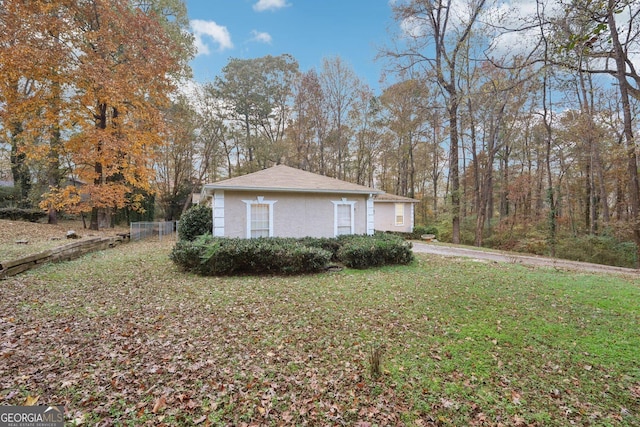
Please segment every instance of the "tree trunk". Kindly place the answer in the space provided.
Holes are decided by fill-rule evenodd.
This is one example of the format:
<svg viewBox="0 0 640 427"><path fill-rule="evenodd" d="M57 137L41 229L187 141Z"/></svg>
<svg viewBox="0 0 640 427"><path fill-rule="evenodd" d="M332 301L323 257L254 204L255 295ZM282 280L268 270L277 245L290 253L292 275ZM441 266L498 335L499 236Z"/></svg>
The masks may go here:
<svg viewBox="0 0 640 427"><path fill-rule="evenodd" d="M450 177L451 187L452 219L452 243L456 244L460 244L460 193L459 170L459 154L458 141L459 143L457 118L458 114L458 103L457 94L454 86L450 88L449 110L450 132Z"/></svg>
<svg viewBox="0 0 640 427"><path fill-rule="evenodd" d="M16 121L11 132L11 151L10 155L11 169L14 185L18 185L20 189L20 204L24 204L28 197L31 186L31 176L28 168L26 164L26 157L25 153L20 151L19 141L20 135L23 132L22 123Z"/></svg>
<svg viewBox="0 0 640 427"><path fill-rule="evenodd" d="M620 42L615 19L617 4L615 0L608 0L607 17L616 64L616 76L620 93L623 110L624 126L624 133L627 151L627 160L629 179L629 199L631 215L630 221L637 250L636 263L640 266L640 185L638 174L638 166L636 148L633 132L633 119L631 112L629 89L629 83L626 78L626 73L625 52Z"/></svg>

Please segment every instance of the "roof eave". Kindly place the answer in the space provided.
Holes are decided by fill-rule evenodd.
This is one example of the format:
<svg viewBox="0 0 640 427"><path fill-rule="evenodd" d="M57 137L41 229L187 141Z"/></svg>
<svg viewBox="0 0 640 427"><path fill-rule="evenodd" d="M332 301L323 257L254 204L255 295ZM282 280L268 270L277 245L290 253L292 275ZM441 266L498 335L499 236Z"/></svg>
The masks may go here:
<svg viewBox="0 0 640 427"><path fill-rule="evenodd" d="M420 201L419 200L407 198L407 199L388 200L384 200L374 199L375 204L376 203L420 203Z"/></svg>

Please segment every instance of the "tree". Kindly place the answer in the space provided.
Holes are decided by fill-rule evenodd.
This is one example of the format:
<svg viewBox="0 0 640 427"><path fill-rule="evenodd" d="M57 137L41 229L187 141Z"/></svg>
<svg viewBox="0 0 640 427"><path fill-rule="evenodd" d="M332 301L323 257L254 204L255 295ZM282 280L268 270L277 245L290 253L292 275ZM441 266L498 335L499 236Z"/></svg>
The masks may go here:
<svg viewBox="0 0 640 427"><path fill-rule="evenodd" d="M47 181L50 186L57 187L61 176L59 159L61 148L61 129L64 124L62 119L69 107L62 93L69 85L69 69L68 59L72 52L71 48L65 43L62 35L71 31L69 23L64 17L64 5L60 2L35 1L31 2L5 1L0 11L0 106L0 123L6 139L11 144L12 170L15 182L20 184L23 200L27 197L31 186L29 162L43 162L47 170ZM57 222L56 206L48 204L49 223Z"/></svg>
<svg viewBox="0 0 640 427"><path fill-rule="evenodd" d="M222 71L223 75L216 78L213 84L207 87L212 96L220 100L228 113L228 118L242 129L243 137L244 157L248 171L264 168L271 164L280 163L284 155L283 138L290 111L289 107L292 99L292 88L298 73L298 63L289 54L276 57L268 56L248 60L232 58Z"/></svg>
<svg viewBox="0 0 640 427"><path fill-rule="evenodd" d="M565 37L558 38L554 44L548 42L552 38L546 37L545 54L553 63L586 73L608 75L614 78L617 84L623 117L624 129L623 133L627 154L628 193L631 231L638 250L638 259L640 263L640 183L638 170L637 151L633 126L634 117L631 105L632 98L640 99L640 77L634 64L632 54L637 48L640 38L640 29L638 25L640 6L638 2L626 0L608 0L595 2L575 0L560 3L564 11L564 16L551 22L556 35L564 33ZM542 21L542 27L548 26L548 22ZM561 52L560 57L555 52Z"/></svg>
<svg viewBox="0 0 640 427"><path fill-rule="evenodd" d="M181 213L188 207L191 200L191 195L194 189L194 166L195 162L197 115L183 94L176 99L165 113L166 131L164 135L166 143L158 148L156 159L156 186L159 202L163 209L165 220L171 221L179 218Z"/></svg>
<svg viewBox="0 0 640 427"><path fill-rule="evenodd" d="M426 121L424 106L428 103L426 99L427 92L423 82L416 79L408 79L393 85L386 89L380 98L385 114L385 125L392 134L396 144L392 151L395 155L395 164L393 168L396 172L394 187L385 189L399 195L413 197L415 190L415 151L417 144L421 141L422 131Z"/></svg>
<svg viewBox="0 0 640 427"><path fill-rule="evenodd" d="M346 164L348 157L348 142L347 121L349 113L356 99L361 83L351 68L339 57L323 59L322 70L320 77L321 86L324 95L330 128L328 138L335 157L333 165L330 169L322 172L340 179L345 179L347 172Z"/></svg>
<svg viewBox="0 0 640 427"><path fill-rule="evenodd" d="M445 99L449 122L449 171L451 186L452 232L452 242L460 243L460 191L459 168L459 130L458 121L460 101L458 82L458 66L466 44L472 35L472 29L477 25L478 19L485 6L485 0L472 0L461 6L451 0L409 0L394 3L395 18L407 29L402 36L402 43L399 50L385 52L386 55L398 61L401 68L405 69L422 67L427 75L434 78ZM456 6L466 7L464 13L454 17L454 10Z"/></svg>
<svg viewBox="0 0 640 427"><path fill-rule="evenodd" d="M287 129L289 142L294 146L295 158L289 157L289 162L304 170L322 174L326 174L327 166L327 150L326 141L329 128L329 120L325 96L319 76L314 68L299 77L295 84L292 123Z"/></svg>
<svg viewBox="0 0 640 427"><path fill-rule="evenodd" d="M13 0L3 2L4 12L2 24L8 35L1 43L2 66L1 72L9 84L2 87L3 123L22 123L20 150L46 160L49 167L50 191L40 205L51 213L61 208L92 213L91 227L96 229L109 223L109 210L127 205L140 207L140 190L148 191L153 172L151 161L156 147L162 144L161 133L164 127L162 114L177 80L188 74L189 36L177 36L177 30L183 22L166 13L171 6L183 4L176 0L146 2L140 6L125 0L92 0L81 2L69 0L24 2ZM60 188L60 161L62 157L85 186ZM30 85L30 92L16 90L21 85Z"/></svg>

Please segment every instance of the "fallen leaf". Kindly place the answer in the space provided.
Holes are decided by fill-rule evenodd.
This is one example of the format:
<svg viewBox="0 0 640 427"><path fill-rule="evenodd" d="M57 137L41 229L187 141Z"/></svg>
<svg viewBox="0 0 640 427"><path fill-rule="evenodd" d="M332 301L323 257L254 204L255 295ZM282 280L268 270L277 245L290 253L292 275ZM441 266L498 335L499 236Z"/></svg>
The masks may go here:
<svg viewBox="0 0 640 427"><path fill-rule="evenodd" d="M156 399L154 406L152 410L153 413L157 413L166 407L166 396L162 395L160 398Z"/></svg>
<svg viewBox="0 0 640 427"><path fill-rule="evenodd" d="M452 401L444 398L441 398L441 403L444 408L447 409L453 408L455 405L456 404Z"/></svg>
<svg viewBox="0 0 640 427"><path fill-rule="evenodd" d="M31 395L27 396L23 403L23 406L35 406L38 401L40 397L41 396L29 396Z"/></svg>
<svg viewBox="0 0 640 427"><path fill-rule="evenodd" d="M524 418L520 416L516 415L513 417L513 421L514 425L519 427L521 426L525 426L526 424L526 422Z"/></svg>

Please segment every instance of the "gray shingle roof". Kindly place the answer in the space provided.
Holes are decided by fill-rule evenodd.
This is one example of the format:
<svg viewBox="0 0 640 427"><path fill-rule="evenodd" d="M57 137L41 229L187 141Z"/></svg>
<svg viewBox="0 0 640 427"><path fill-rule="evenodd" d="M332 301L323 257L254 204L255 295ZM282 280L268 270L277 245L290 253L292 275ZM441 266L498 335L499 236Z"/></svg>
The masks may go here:
<svg viewBox="0 0 640 427"><path fill-rule="evenodd" d="M256 190L286 192L309 192L332 193L363 194L380 194L384 192L372 188L305 171L283 165L277 165L267 169L241 176L228 179L205 185L203 190L209 192L217 189L226 190L243 190L247 191Z"/></svg>

